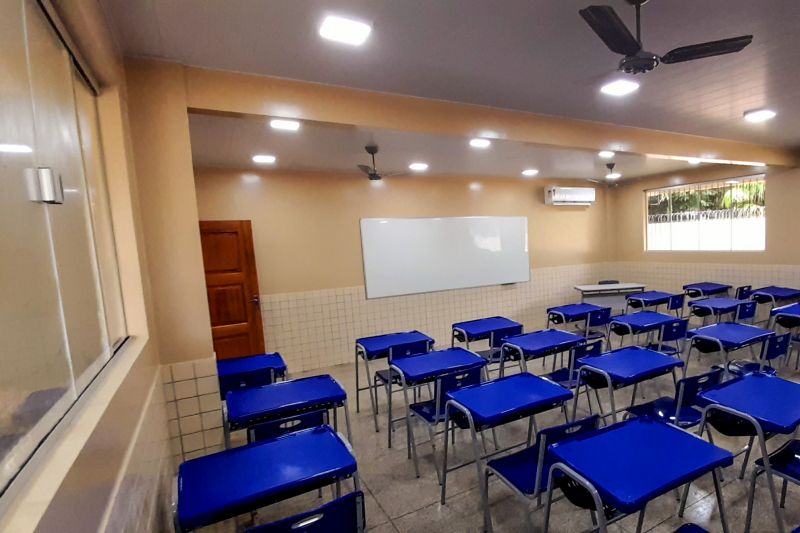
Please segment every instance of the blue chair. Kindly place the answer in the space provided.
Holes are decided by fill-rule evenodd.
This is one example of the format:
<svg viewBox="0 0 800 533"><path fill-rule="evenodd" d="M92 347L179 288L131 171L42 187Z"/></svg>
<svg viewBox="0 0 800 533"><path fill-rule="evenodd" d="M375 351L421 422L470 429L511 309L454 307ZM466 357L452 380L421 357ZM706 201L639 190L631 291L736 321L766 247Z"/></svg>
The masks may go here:
<svg viewBox="0 0 800 533"><path fill-rule="evenodd" d="M491 515L488 503L489 476L495 475L517 495L525 507L526 531L534 531L530 516L529 503L535 499L537 503L537 507L541 507L541 494L547 490L548 475L551 462L547 450L548 446L571 439L597 429L600 418L597 414L578 421L546 428L538 432L533 445L515 453L491 460L486 464L484 477L486 501L484 501L484 510L485 530L492 531Z"/></svg>
<svg viewBox="0 0 800 533"><path fill-rule="evenodd" d="M493 331L490 333L489 344L489 349L474 352L487 359L489 364L498 364L502 361L503 355L502 346L506 338L523 333L523 325L513 326Z"/></svg>
<svg viewBox="0 0 800 533"><path fill-rule="evenodd" d="M441 480L441 472L436 457L435 440L436 434L435 427L445 421L444 407L448 393L467 386L481 383L482 368L478 367L470 370L444 375L436 380L434 390L434 399L411 404L409 408L412 420L417 419L425 423L428 429L434 463L437 475ZM414 437L412 424L412 430L408 435L411 440L408 446L417 446ZM415 471L419 473L417 454L414 452Z"/></svg>
<svg viewBox="0 0 800 533"><path fill-rule="evenodd" d="M682 318L684 313L685 299L686 295L682 293L683 294L676 294L670 297L667 304L667 311L674 311L677 317Z"/></svg>
<svg viewBox="0 0 800 533"><path fill-rule="evenodd" d="M674 531L674 533L709 533L707 530L693 523L684 524Z"/></svg>
<svg viewBox="0 0 800 533"><path fill-rule="evenodd" d="M578 385L580 371L575 368L575 360L585 357L595 357L603 354L603 344L601 340L572 347L569 356L569 366L554 371L542 376L566 388L571 390L575 389ZM592 411L591 399L586 388L588 408L591 415Z"/></svg>
<svg viewBox="0 0 800 533"><path fill-rule="evenodd" d="M769 464L771 468L772 475L782 479L782 485L780 507L784 509L789 481L800 486L800 440L793 439L787 442L777 450L769 454ZM757 477L766 472L763 457L755 460L755 467L751 475L751 479L748 500L745 531L749 530L751 524L753 504L756 486ZM800 530L798 527L793 533Z"/></svg>
<svg viewBox="0 0 800 533"><path fill-rule="evenodd" d="M754 301L750 301L739 305L735 315L734 322L741 323L748 323L752 322L756 315L758 303Z"/></svg>
<svg viewBox="0 0 800 533"><path fill-rule="evenodd" d="M724 374L722 369L715 369L710 372L686 378L680 379L676 386L676 394L674 398L665 396L652 401L630 407L626 410L629 415L638 417L647 416L658 419L685 429L696 426L702 419L702 412L695 407L698 395L719 385Z"/></svg>
<svg viewBox="0 0 800 533"><path fill-rule="evenodd" d="M740 300L744 300L749 299L753 292L752 285L745 285L736 288L735 293L735 298Z"/></svg>
<svg viewBox="0 0 800 533"><path fill-rule="evenodd" d="M773 336L769 338L763 343L760 355L758 361L733 360L728 363L728 371L735 376L741 376L755 372L761 372L773 375L777 373L776 368L772 366L772 361L782 357L787 359L791 340L791 333L784 333L786 334Z"/></svg>
<svg viewBox="0 0 800 533"><path fill-rule="evenodd" d="M299 413L280 420L266 422L249 427L247 433L248 443L253 443L276 438L289 433L319 426L329 423L328 409L321 409L312 411Z"/></svg>
<svg viewBox="0 0 800 533"><path fill-rule="evenodd" d="M381 384L387 394L387 402L390 407L392 399L389 393L389 383L394 387L393 393L397 393L402 392L400 375L396 371L391 368L387 368L376 371L373 378L373 387L375 391L375 404L373 413L375 418L375 424L376 432L378 431L377 416L378 412L377 405L378 402L377 393ZM394 359L400 359L413 356L423 355L429 352L431 348L431 343L427 341L417 341L408 343L397 345L390 348L388 358L389 366ZM389 429L391 432L394 421L390 420L388 422ZM414 389L414 396L416 401L417 389ZM391 408L387 411L391 414Z"/></svg>
<svg viewBox="0 0 800 533"><path fill-rule="evenodd" d="M661 328L658 342L647 345L647 348L661 352L670 355L680 356L683 352L683 347L682 342L687 336L689 319L679 319L666 324ZM675 342L674 347L665 343Z"/></svg>
<svg viewBox="0 0 800 533"><path fill-rule="evenodd" d="M245 533L328 533L332 532L343 533L360 533L366 531L366 518L363 492L356 491L331 501L313 510L249 529Z"/></svg>
<svg viewBox="0 0 800 533"><path fill-rule="evenodd" d="M585 323L584 336L588 342L600 340L607 340L609 337L609 324L611 320L611 312L613 310L609 307L589 312Z"/></svg>
<svg viewBox="0 0 800 533"><path fill-rule="evenodd" d="M703 320L701 324L706 325L707 322L707 318L713 314L712 310L706 307L700 307L690 306L690 314ZM708 298L702 298L693 301L701 301Z"/></svg>
<svg viewBox="0 0 800 533"><path fill-rule="evenodd" d="M790 342L789 354L787 357L787 365L791 358L792 352L798 344L800 346L800 336L797 332L800 327L800 318L796 315L784 314L778 313L774 316L775 324L793 335ZM795 370L800 369L800 352L799 350L796 360Z"/></svg>

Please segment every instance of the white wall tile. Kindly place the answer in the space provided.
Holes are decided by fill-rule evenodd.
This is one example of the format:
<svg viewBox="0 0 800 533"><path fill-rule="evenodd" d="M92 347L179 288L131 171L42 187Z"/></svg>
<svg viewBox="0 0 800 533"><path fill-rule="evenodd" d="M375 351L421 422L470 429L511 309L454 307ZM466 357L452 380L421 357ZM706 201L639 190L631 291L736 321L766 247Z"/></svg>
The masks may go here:
<svg viewBox="0 0 800 533"><path fill-rule="evenodd" d="M179 400L185 398L193 397L198 395L197 387L197 383L195 379L191 379L189 380L181 381L177 381L173 384L174 390L175 398Z"/></svg>
<svg viewBox="0 0 800 533"><path fill-rule="evenodd" d="M173 381L181 381L195 378L194 370L194 366L193 362L189 361L190 362L183 362L172 364L171 367Z"/></svg>

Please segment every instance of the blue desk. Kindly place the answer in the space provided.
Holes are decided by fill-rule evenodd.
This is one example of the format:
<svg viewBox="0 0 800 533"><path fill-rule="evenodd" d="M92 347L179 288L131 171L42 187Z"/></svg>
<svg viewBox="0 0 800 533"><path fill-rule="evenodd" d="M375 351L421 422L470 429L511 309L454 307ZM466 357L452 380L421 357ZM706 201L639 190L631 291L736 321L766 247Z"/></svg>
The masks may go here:
<svg viewBox="0 0 800 533"><path fill-rule="evenodd" d="M708 298L696 300L689 303L689 307L706 309L708 313L714 315L719 319L722 315L733 313L736 313L740 305L749 302L746 300L741 300L733 298L721 297L715 297L711 298Z"/></svg>
<svg viewBox="0 0 800 533"><path fill-rule="evenodd" d="M596 389L604 387L608 390L612 419L617 422L617 412L613 391L632 385L634 386L630 405L634 406L637 384L667 374L672 374L674 383L676 382L675 369L684 366L684 362L678 358L666 355L656 351L636 346L631 346L614 350L600 356L580 358L575 362L580 371L579 391L581 385L590 386ZM573 402L572 416L574 420L579 395L576 391Z"/></svg>
<svg viewBox="0 0 800 533"><path fill-rule="evenodd" d="M355 348L355 364L356 402L357 412L360 412L360 393L364 390L369 390L375 426L378 432L377 415L377 400L375 387L370 385L373 375L370 370L369 362L373 360L390 358L391 353L394 349L411 350L415 353L425 352L431 350L435 340L419 331L414 331L392 333L356 339ZM359 360L363 361L367 378L368 386L360 387L359 368Z"/></svg>
<svg viewBox="0 0 800 533"><path fill-rule="evenodd" d="M668 303L673 294L661 291L647 291L629 295L625 298L629 307L640 308L656 307Z"/></svg>
<svg viewBox="0 0 800 533"><path fill-rule="evenodd" d="M648 501L712 472L723 530L728 531L724 511L724 504L716 469L731 465L734 461L731 453L708 443L685 431L665 423L647 418L634 418L551 446L548 451L554 464L550 471L545 516L545 533L548 531L555 477L561 474L568 476L594 495L600 531L607 532L607 521L603 510L604 504L626 514L641 512L639 527Z"/></svg>
<svg viewBox="0 0 800 533"><path fill-rule="evenodd" d="M771 433L792 434L800 425L800 384L767 374L755 373L725 382L717 388L700 394L698 400L701 405L705 404L701 433L705 427L708 413L717 410L740 418L749 422L755 427L770 490L778 530L783 531L783 527L772 472L770 467L765 434Z"/></svg>
<svg viewBox="0 0 800 533"><path fill-rule="evenodd" d="M577 304L570 304L554 307L547 309L548 319L547 327L549 328L551 324L561 324L575 322L586 321L590 313L594 311L602 311L604 307L588 303L581 303Z"/></svg>
<svg viewBox="0 0 800 533"><path fill-rule="evenodd" d="M684 285L683 288L687 295L692 298L703 297L707 297L719 294L728 294L728 291L733 287L729 285L712 282L698 282L700 283L695 283Z"/></svg>
<svg viewBox="0 0 800 533"><path fill-rule="evenodd" d="M466 348L470 350L470 341L490 340L488 349L476 352L491 363L499 363L502 356L501 346L504 339L510 336L522 334L524 325L503 317L492 317L456 323L452 324L451 347L455 346L455 341L464 342Z"/></svg>
<svg viewBox="0 0 800 533"><path fill-rule="evenodd" d="M784 315L796 317L800 318L800 303L796 303L774 308L770 311L770 316Z"/></svg>
<svg viewBox="0 0 800 533"><path fill-rule="evenodd" d="M723 354L723 364L727 376L727 365L730 352L760 343L775 334L772 330L762 328L751 325L726 322L693 329L687 332L687 337L691 339L697 338L710 343L715 343L718 348L717 350ZM695 345L693 340L687 355L687 366Z"/></svg>
<svg viewBox="0 0 800 533"><path fill-rule="evenodd" d="M471 431L474 462L477 466L478 478L482 496L485 495L485 488L481 482L483 471L482 461L485 457L478 441L477 433L504 424L529 417L528 446L535 428L535 415L542 412L564 405L572 396L572 392L548 380L529 373L521 373L461 389L448 393L445 411L444 464L442 482L441 502L445 504L447 473L471 463L463 463L448 470L448 447L450 426L449 419Z"/></svg>
<svg viewBox="0 0 800 533"><path fill-rule="evenodd" d="M281 355L277 352L261 354L217 361L218 374L221 398L224 399L227 392L231 390L259 387L273 383L279 378L285 378L287 367Z"/></svg>
<svg viewBox="0 0 800 533"><path fill-rule="evenodd" d="M774 286L768 286L763 288L755 289L751 294L751 299L755 300L759 303L770 303L773 307L780 303L786 302L800 298L800 289Z"/></svg>
<svg viewBox="0 0 800 533"><path fill-rule="evenodd" d="M610 323L611 330L616 332L620 337L620 347L622 344L622 335L629 334L633 337L641 334L650 333L661 329L661 327L678 319L674 316L651 311L638 311L640 312L622 315L613 318ZM620 333L621 330L626 333Z"/></svg>
<svg viewBox="0 0 800 533"><path fill-rule="evenodd" d="M581 343L585 342L585 338L576 334L554 329L548 329L506 338L502 348L503 355L501 359L500 376L504 376L504 364L506 359L519 360L522 372L527 372L526 360L543 357L564 352Z"/></svg>
<svg viewBox="0 0 800 533"><path fill-rule="evenodd" d="M413 437L410 419L410 403L408 393L411 387L432 382L446 375L467 371L472 369L485 367L487 363L485 359L475 353L459 347L449 349L434 351L422 355L403 358L394 360L391 366L400 376L405 403L405 411L406 431L408 447L414 461L416 475L419 477L419 471L415 439ZM388 416L390 421L388 433L388 446L392 448L392 430L393 424L392 405L389 401L388 408Z"/></svg>
<svg viewBox="0 0 800 533"><path fill-rule="evenodd" d="M343 407L346 419L348 439L352 441L346 393L339 383L328 374L280 382L259 388L229 391L226 397L227 417L225 428L226 446L230 445L230 431L248 428L259 423L277 420L301 413L323 409L332 411L334 415L334 427L337 427L336 407Z"/></svg>
<svg viewBox="0 0 800 533"><path fill-rule="evenodd" d="M178 475L178 499L176 522L179 530L188 531L218 522L297 495L353 477L358 491L357 463L349 446L328 425L297 432L269 441L260 442L212 454L185 462L180 465Z"/></svg>

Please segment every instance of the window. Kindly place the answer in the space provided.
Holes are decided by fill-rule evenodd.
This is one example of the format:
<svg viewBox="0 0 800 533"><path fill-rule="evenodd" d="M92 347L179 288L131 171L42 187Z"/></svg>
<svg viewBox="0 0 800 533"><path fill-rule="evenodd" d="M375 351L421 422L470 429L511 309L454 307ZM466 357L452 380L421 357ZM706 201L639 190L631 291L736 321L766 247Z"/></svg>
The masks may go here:
<svg viewBox="0 0 800 533"><path fill-rule="evenodd" d="M0 116L0 247L3 257L0 268L0 439L0 494L42 441L112 356L115 348L127 336L117 265L94 97L75 70L69 54L33 0L3 4L4 52L0 57Z"/></svg>
<svg viewBox="0 0 800 533"><path fill-rule="evenodd" d="M683 251L763 251L765 247L765 180L763 174L748 177L651 190L646 191L647 224L646 229L646 245L648 251L666 250Z"/></svg>

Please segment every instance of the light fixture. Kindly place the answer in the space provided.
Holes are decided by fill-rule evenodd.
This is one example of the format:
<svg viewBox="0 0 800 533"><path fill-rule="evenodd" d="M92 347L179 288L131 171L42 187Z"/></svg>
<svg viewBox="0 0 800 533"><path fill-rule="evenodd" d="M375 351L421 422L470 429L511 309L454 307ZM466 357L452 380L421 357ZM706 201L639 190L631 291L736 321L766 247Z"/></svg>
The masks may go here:
<svg viewBox="0 0 800 533"><path fill-rule="evenodd" d="M276 157L273 155L265 155L262 154L258 155L254 155L252 158L253 162L263 164L274 164L276 161Z"/></svg>
<svg viewBox="0 0 800 533"><path fill-rule="evenodd" d="M474 138L469 141L471 147L484 149L489 147L491 145L491 141L489 139L481 138Z"/></svg>
<svg viewBox="0 0 800 533"><path fill-rule="evenodd" d="M610 159L614 157L616 152L608 150L603 150L597 153L597 155L601 158L606 159Z"/></svg>
<svg viewBox="0 0 800 533"><path fill-rule="evenodd" d="M753 123L759 123L767 121L775 117L777 113L772 110L764 108L765 109L759 109L751 110L744 112L744 117L746 121Z"/></svg>
<svg viewBox="0 0 800 533"><path fill-rule="evenodd" d="M602 86L600 90L602 93L613 96L619 97L627 95L635 91L639 88L639 83L625 79L619 79Z"/></svg>
<svg viewBox="0 0 800 533"><path fill-rule="evenodd" d="M418 172L423 172L427 170L429 166L427 163L421 162L416 162L409 164L408 168L413 171Z"/></svg>
<svg viewBox="0 0 800 533"><path fill-rule="evenodd" d="M30 153L33 151L31 147L27 145L17 144L0 144L0 152L7 153Z"/></svg>
<svg viewBox="0 0 800 533"><path fill-rule="evenodd" d="M366 41L371 32L371 26L363 22L337 16L330 15L325 18L319 28L319 35L324 38L333 41L355 46L360 46Z"/></svg>
<svg viewBox="0 0 800 533"><path fill-rule="evenodd" d="M687 162L691 165L699 165L701 162L700 158L687 158Z"/></svg>
<svg viewBox="0 0 800 533"><path fill-rule="evenodd" d="M615 163L609 163L605 165L607 167L609 171L606 175L605 178L609 180L614 180L618 179L622 176L621 173L617 172L614 171Z"/></svg>
<svg viewBox="0 0 800 533"><path fill-rule="evenodd" d="M270 122L270 127L274 129L289 131L295 131L299 130L300 126L300 122L294 120L280 119L272 119Z"/></svg>
<svg viewBox="0 0 800 533"><path fill-rule="evenodd" d="M539 170L534 168L529 168L522 171L522 175L527 177L531 177L536 176L539 172Z"/></svg>
<svg viewBox="0 0 800 533"><path fill-rule="evenodd" d="M482 188L482 187L481 183L477 182L473 182L469 184L469 189L474 192L479 192Z"/></svg>
<svg viewBox="0 0 800 533"><path fill-rule="evenodd" d="M707 157L694 157L654 154L645 154L647 157L659 159L683 161L693 164L695 160L698 163L735 165L740 166L766 167L768 165L763 162L750 161L730 160L719 159Z"/></svg>

